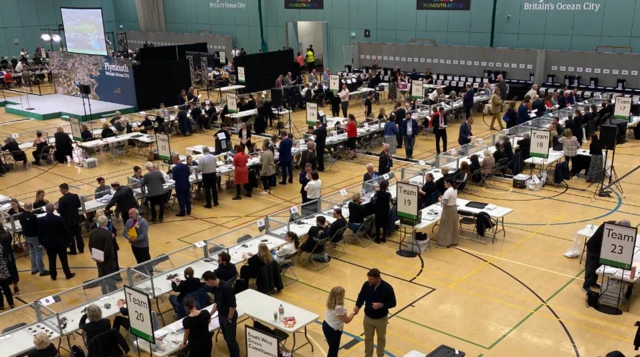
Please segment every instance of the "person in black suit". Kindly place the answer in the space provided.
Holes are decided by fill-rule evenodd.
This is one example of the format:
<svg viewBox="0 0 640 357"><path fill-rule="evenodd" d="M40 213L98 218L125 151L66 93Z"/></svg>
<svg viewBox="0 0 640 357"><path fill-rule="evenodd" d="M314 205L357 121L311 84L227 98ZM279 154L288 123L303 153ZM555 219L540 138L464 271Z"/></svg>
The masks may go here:
<svg viewBox="0 0 640 357"><path fill-rule="evenodd" d="M68 134L65 133L63 128L59 127L54 135L55 141L55 149L56 147L55 156L56 160L60 163L64 163L68 161L67 157L70 156L73 163L72 148L72 141Z"/></svg>
<svg viewBox="0 0 640 357"><path fill-rule="evenodd" d="M316 128L313 133L315 135L316 155L316 160L318 164L318 168L317 171L324 172L324 157L323 159L326 143L327 131L325 126L323 125L321 121L316 121Z"/></svg>
<svg viewBox="0 0 640 357"><path fill-rule="evenodd" d="M396 123L398 127L399 129L402 123L402 122L406 117L406 110L398 103L397 102L395 113ZM396 135L397 145L396 149L401 149L403 144L402 136L400 132Z"/></svg>
<svg viewBox="0 0 640 357"><path fill-rule="evenodd" d="M594 113L592 113L590 108L589 106L585 106L583 109L584 112L582 116L582 120L583 124L587 124L588 123L594 119Z"/></svg>
<svg viewBox="0 0 640 357"><path fill-rule="evenodd" d="M532 103L531 107L532 111L537 110L535 113L537 117L542 117L544 114L546 110L545 102L544 101L541 97L537 97Z"/></svg>
<svg viewBox="0 0 640 357"><path fill-rule="evenodd" d="M572 131L577 138L578 141L581 146L583 142L583 130L582 132L583 119L581 113L579 109L574 110L574 116L573 120L574 124Z"/></svg>
<svg viewBox="0 0 640 357"><path fill-rule="evenodd" d="M63 218L54 214L55 208L52 203L47 203L45 207L46 215L38 219L38 236L40 244L45 247L48 256L50 276L52 280L56 280L57 275L56 264L56 256L60 259L61 265L67 279L73 278L76 275L70 271L67 259L67 247L71 239L71 235Z"/></svg>
<svg viewBox="0 0 640 357"><path fill-rule="evenodd" d="M374 166L372 163L368 163L366 167L367 169L367 173L365 173L363 177L363 181L366 182L368 181L376 178L379 177L379 173L377 172L375 172Z"/></svg>
<svg viewBox="0 0 640 357"><path fill-rule="evenodd" d="M78 195L69 192L69 188L68 184L64 183L59 186L60 191L63 196L59 199L57 211L64 220L71 235L69 242L69 254L73 255L77 255L76 248L80 253L84 253L84 244L80 228L81 218L78 212L82 205ZM74 242L74 237L75 239L75 245Z"/></svg>
<svg viewBox="0 0 640 357"><path fill-rule="evenodd" d="M307 150L302 152L299 163L301 169L304 173L306 164L311 164L313 172L317 170L317 161L315 147L315 143L310 140L306 142L307 146Z"/></svg>
<svg viewBox="0 0 640 357"><path fill-rule="evenodd" d="M444 183L447 178L453 177L453 175L449 173L449 168L445 166L446 167L442 167L441 172L443 176L439 179L435 183L437 191L439 191L442 196L446 190Z"/></svg>
<svg viewBox="0 0 640 357"><path fill-rule="evenodd" d="M177 104L178 106L182 106L186 105L189 99L188 100L187 94L185 90L181 90L181 92L178 98L177 99Z"/></svg>
<svg viewBox="0 0 640 357"><path fill-rule="evenodd" d="M307 163L303 166L303 170L300 173L299 178L299 182L301 185L300 192L303 206L306 202L310 201L307 196L307 192L305 189L306 184L310 181L311 174L312 170L312 165L311 163Z"/></svg>
<svg viewBox="0 0 640 357"><path fill-rule="evenodd" d="M433 128L433 132L435 136L436 146L436 150L437 154L441 154L440 145L440 140L442 140L443 145L442 151L447 151L447 121L444 107L440 107L437 112L434 113L431 118L431 124Z"/></svg>
<svg viewBox="0 0 640 357"><path fill-rule="evenodd" d="M25 166L27 165L27 157L24 151L20 149L19 145L13 137L8 137L5 141L5 145L0 149L3 151L9 151L11 154L15 162L22 161Z"/></svg>
<svg viewBox="0 0 640 357"><path fill-rule="evenodd" d="M114 273L118 270L115 239L114 240L115 235L108 229L109 219L104 215L100 215L97 220L99 227L91 231L89 243L89 249L96 249L102 251L105 259L99 260L94 259L97 266L99 278ZM102 285L102 293L105 294L112 292L116 290L116 284L113 276L107 279L106 285Z"/></svg>
<svg viewBox="0 0 640 357"><path fill-rule="evenodd" d="M381 175L388 173L393 165L393 159L391 154L390 153L390 146L387 142L383 146L383 150L379 155L379 161L378 174Z"/></svg>

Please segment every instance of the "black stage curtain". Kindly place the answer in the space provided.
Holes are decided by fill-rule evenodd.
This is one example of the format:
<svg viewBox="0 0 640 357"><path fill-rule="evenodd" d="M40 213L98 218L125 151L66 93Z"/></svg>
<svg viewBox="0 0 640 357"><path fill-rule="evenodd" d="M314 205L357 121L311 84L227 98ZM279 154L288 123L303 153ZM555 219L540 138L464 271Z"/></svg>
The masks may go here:
<svg viewBox="0 0 640 357"><path fill-rule="evenodd" d="M295 78L299 72L299 66L294 66L294 62L293 49L262 53L250 54L243 56L236 57L234 60L235 67L244 67L246 82L243 84L247 87L242 91L246 93L272 89L279 74L285 75L290 71Z"/></svg>
<svg viewBox="0 0 640 357"><path fill-rule="evenodd" d="M137 58L138 62L143 64L147 63L151 63L171 61L186 59L185 52L189 51L194 52L208 52L208 46L206 42L189 44L180 45L164 46L141 48L139 50Z"/></svg>
<svg viewBox="0 0 640 357"><path fill-rule="evenodd" d="M138 110L142 110L158 108L160 103L164 103L168 107L176 105L181 90L187 90L191 85L190 71L189 67L188 60L179 60L175 61L167 61L160 63L148 63L133 66L133 70L135 83Z"/></svg>

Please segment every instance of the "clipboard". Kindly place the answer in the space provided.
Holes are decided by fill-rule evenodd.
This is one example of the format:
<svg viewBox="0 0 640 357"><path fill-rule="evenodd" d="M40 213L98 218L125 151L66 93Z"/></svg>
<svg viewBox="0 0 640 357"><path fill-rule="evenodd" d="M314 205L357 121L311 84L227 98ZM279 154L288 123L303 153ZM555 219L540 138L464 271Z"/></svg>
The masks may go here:
<svg viewBox="0 0 640 357"><path fill-rule="evenodd" d="M136 227L134 226L135 227L131 227L127 232L127 236L128 234L129 238L134 238L134 239L138 237L138 235Z"/></svg>

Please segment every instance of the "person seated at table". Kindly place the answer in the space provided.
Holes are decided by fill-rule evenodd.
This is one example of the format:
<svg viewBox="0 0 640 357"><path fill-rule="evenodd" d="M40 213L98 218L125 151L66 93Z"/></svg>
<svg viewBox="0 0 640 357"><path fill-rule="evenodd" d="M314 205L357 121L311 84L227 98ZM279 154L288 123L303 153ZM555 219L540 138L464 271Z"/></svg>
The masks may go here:
<svg viewBox="0 0 640 357"><path fill-rule="evenodd" d="M439 196L434 179L433 173L426 173L425 178L424 185L419 190L419 203L420 207L427 207L436 202L437 202L437 197Z"/></svg>
<svg viewBox="0 0 640 357"><path fill-rule="evenodd" d="M471 172L471 178L473 182L480 182L481 178L480 172L477 170L481 170L481 166L478 155L474 154L470 156L470 161L469 168Z"/></svg>
<svg viewBox="0 0 640 357"><path fill-rule="evenodd" d="M48 143L42 132L38 130L37 132L36 130L36 136L37 136L33 143L33 147L35 147L35 149L32 154L34 158L34 164L39 164L43 149L48 146Z"/></svg>
<svg viewBox="0 0 640 357"><path fill-rule="evenodd" d="M553 103L552 98L552 94L547 94L545 97L544 102L546 109L550 110L551 109L553 108L555 104ZM540 116L539 114L538 116Z"/></svg>
<svg viewBox="0 0 640 357"><path fill-rule="evenodd" d="M295 232L289 231L285 235L284 239L286 243L277 250L272 250L273 257L276 262L281 266L285 261L285 257L293 253L297 252L300 246L299 238Z"/></svg>
<svg viewBox="0 0 640 357"><path fill-rule="evenodd" d="M59 356L59 353L55 346L51 341L48 335L44 332L40 331L35 334L33 340L33 344L35 349L30 352L26 357L54 357Z"/></svg>
<svg viewBox="0 0 640 357"><path fill-rule="evenodd" d="M498 141L495 145L495 150L492 155L496 163L501 159L506 157L506 155L504 151L504 147L502 143Z"/></svg>
<svg viewBox="0 0 640 357"><path fill-rule="evenodd" d="M306 235L303 237L304 241L300 246L298 250L300 252L305 252L309 253L314 254L320 253L324 251L324 246L317 246L318 241L323 238L327 235L328 228L326 218L323 216L316 216L316 226L311 227Z"/></svg>
<svg viewBox="0 0 640 357"><path fill-rule="evenodd" d="M243 254L242 258L247 263L240 269L240 278L246 281L252 278L257 278L262 267L269 264L273 261L273 257L266 244L261 242L258 246L258 254L251 253Z"/></svg>
<svg viewBox="0 0 640 357"><path fill-rule="evenodd" d="M170 295L169 300L171 304L174 308L174 311L181 303L182 305L183 300L187 295L200 289L204 286L203 285L199 278L194 278L194 271L191 267L187 267L184 271L185 280L181 280L180 278L175 278L171 283L171 287L173 292L178 292L178 295Z"/></svg>
<svg viewBox="0 0 640 357"><path fill-rule="evenodd" d="M81 138L83 142L86 141L93 139L93 134L87 125L84 124L82 125Z"/></svg>
<svg viewBox="0 0 640 357"><path fill-rule="evenodd" d="M99 186L95 188L95 198L97 199L107 195L111 195L111 187L107 185L106 186L105 179L101 177L97 177L97 182Z"/></svg>
<svg viewBox="0 0 640 357"><path fill-rule="evenodd" d="M19 202L16 198L12 198L10 201L10 205L11 207L7 212L8 215L11 216L15 214L21 213L25 211L24 210L21 206Z"/></svg>
<svg viewBox="0 0 640 357"><path fill-rule="evenodd" d="M27 159L26 155L24 151L20 149L19 145L16 140L11 137L7 137L4 142L5 142L5 145L1 147L3 151L9 151L13 158L16 163L22 161L25 166L27 165Z"/></svg>
<svg viewBox="0 0 640 357"><path fill-rule="evenodd" d="M215 269L214 272L218 278L222 280L227 282L235 278L238 274L235 264L231 264L231 256L226 252L222 252L218 254L217 262L218 260L218 268Z"/></svg>
<svg viewBox="0 0 640 357"><path fill-rule="evenodd" d="M45 199L44 200L45 194L44 190L38 190L36 193L35 201L33 203L33 209L35 210L42 207L45 207L48 202L49 204L49 201Z"/></svg>
<svg viewBox="0 0 640 357"><path fill-rule="evenodd" d="M517 141L518 148L515 152L521 152L522 154L522 159L525 160L529 158L530 156L530 136L527 132L523 134L523 139Z"/></svg>
<svg viewBox="0 0 640 357"><path fill-rule="evenodd" d="M508 162L512 162L514 155L513 148L510 140L506 137L505 136L502 140L502 145L505 156L508 160Z"/></svg>
<svg viewBox="0 0 640 357"><path fill-rule="evenodd" d="M482 175L488 175L492 173L495 168L496 164L496 161L494 157L488 149L483 152L484 157L482 161L481 162L481 171Z"/></svg>
<svg viewBox="0 0 640 357"><path fill-rule="evenodd" d="M339 230L347 226L347 222L342 213L342 208L335 208L332 213L332 217L334 218L334 222L329 225L329 229L323 234L321 234L321 238L330 237L332 242L340 242L343 238L343 234L336 235Z"/></svg>
<svg viewBox="0 0 640 357"><path fill-rule="evenodd" d="M177 115L178 127L181 134L185 136L191 135L192 129L191 122L190 122L186 111L184 110L180 110Z"/></svg>
<svg viewBox="0 0 640 357"><path fill-rule="evenodd" d="M189 100L187 96L187 94L185 90L181 90L180 94L177 100L177 105L179 106L183 106L187 104Z"/></svg>
<svg viewBox="0 0 640 357"><path fill-rule="evenodd" d="M507 111L503 117L503 119L505 119L507 128L511 128L517 124L518 114L515 108L516 103L515 102L511 102Z"/></svg>
<svg viewBox="0 0 640 357"><path fill-rule="evenodd" d="M456 173L454 178L455 180L455 184L454 188L458 190L463 190L466 186L472 175L471 171L470 166L467 161L462 161L459 168Z"/></svg>
<svg viewBox="0 0 640 357"><path fill-rule="evenodd" d="M352 197L352 201L348 203L349 217L348 228L354 232L357 232L364 223L364 219L367 214L365 205L362 205L363 200L360 193L355 193Z"/></svg>
<svg viewBox="0 0 640 357"><path fill-rule="evenodd" d="M128 309L126 305L126 301L123 299L118 299L117 304L119 308L119 311L122 316L118 316L114 317L113 325L113 329L119 331L120 327L124 327L125 330L128 331L130 327L130 322L128 316L129 316Z"/></svg>
<svg viewBox="0 0 640 357"><path fill-rule="evenodd" d="M447 178L452 177L452 174L449 174L449 167L442 167L441 169L442 177L437 180L436 183L436 188L440 195L443 195L446 190L444 183Z"/></svg>
<svg viewBox="0 0 640 357"><path fill-rule="evenodd" d="M111 324L109 320L103 317L102 310L98 305L94 304L89 304L86 309L86 313L81 316L79 323L79 328L85 332L86 338L86 346L90 345L92 339L97 336L111 329Z"/></svg>
<svg viewBox="0 0 640 357"><path fill-rule="evenodd" d="M195 160L193 159L191 155L188 155L186 158L186 162L187 166L191 167L195 167L199 166L199 163Z"/></svg>
<svg viewBox="0 0 640 357"><path fill-rule="evenodd" d="M106 138L114 136L115 134L108 123L104 123L102 127L103 127L101 134L102 139L106 139Z"/></svg>
<svg viewBox="0 0 640 357"><path fill-rule="evenodd" d="M372 163L368 163L366 167L367 171L364 175L363 177L363 181L365 182L376 178L380 175L374 170L374 166Z"/></svg>
<svg viewBox="0 0 640 357"><path fill-rule="evenodd" d="M143 118L145 119L139 124L140 132L146 134L148 133L148 130L152 130L153 128L153 123L151 120L149 115L147 115Z"/></svg>

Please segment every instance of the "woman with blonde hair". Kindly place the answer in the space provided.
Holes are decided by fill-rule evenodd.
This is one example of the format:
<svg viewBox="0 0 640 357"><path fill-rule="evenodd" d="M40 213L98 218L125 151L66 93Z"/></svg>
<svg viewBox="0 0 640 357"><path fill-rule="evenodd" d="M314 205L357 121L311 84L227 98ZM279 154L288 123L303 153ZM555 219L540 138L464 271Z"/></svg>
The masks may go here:
<svg viewBox="0 0 640 357"><path fill-rule="evenodd" d="M258 250L257 254L251 253L243 254L243 258L246 263L240 270L240 278L246 280L257 277L262 267L269 264L273 261L273 256L268 247L265 243L260 243L258 246Z"/></svg>
<svg viewBox="0 0 640 357"><path fill-rule="evenodd" d="M54 345L50 340L47 334L43 332L38 332L34 335L33 342L35 349L28 354L28 357L54 357L59 356L59 352Z"/></svg>
<svg viewBox="0 0 640 357"><path fill-rule="evenodd" d="M580 147L580 144L576 136L573 135L572 130L568 128L564 130L564 137L559 138L558 141L563 144L563 150L565 158L568 166L571 161L572 165L570 171L570 175L573 179L577 178L575 170L576 165L575 158L577 156L577 152Z"/></svg>
<svg viewBox="0 0 640 357"><path fill-rule="evenodd" d="M350 323L356 314L356 311L349 314L344 306L345 290L341 285L336 287L332 288L328 297L326 306L327 308L325 318L322 327L324 335L329 345L329 349L327 353L327 357L337 357L340 346L340 340L343 332L344 324Z"/></svg>
<svg viewBox="0 0 640 357"><path fill-rule="evenodd" d="M386 112L385 108L381 107L379 111L378 118L378 120L386 120L387 118Z"/></svg>

